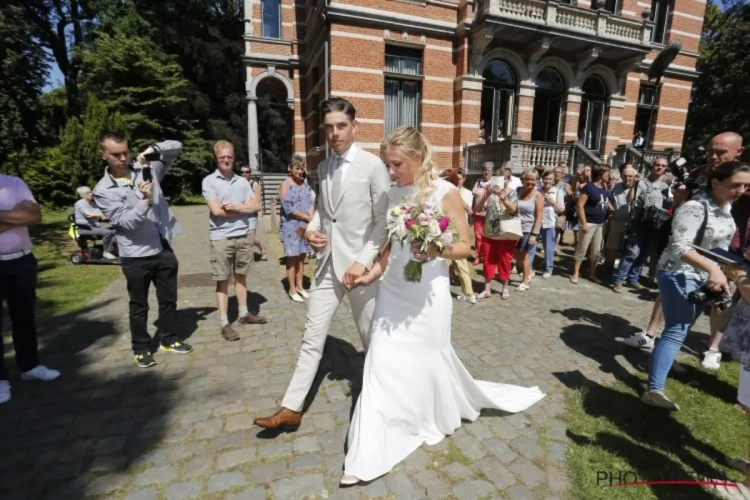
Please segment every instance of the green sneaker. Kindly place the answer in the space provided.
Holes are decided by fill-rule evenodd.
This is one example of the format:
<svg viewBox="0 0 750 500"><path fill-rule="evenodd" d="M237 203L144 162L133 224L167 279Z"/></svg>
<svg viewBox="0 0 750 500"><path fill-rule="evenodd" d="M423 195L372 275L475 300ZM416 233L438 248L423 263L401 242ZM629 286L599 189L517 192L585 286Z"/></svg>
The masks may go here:
<svg viewBox="0 0 750 500"><path fill-rule="evenodd" d="M160 344L160 350L167 352L171 352L181 354L185 354L189 353L193 351L193 347L188 344L179 341L175 341L170 344Z"/></svg>
<svg viewBox="0 0 750 500"><path fill-rule="evenodd" d="M141 368L147 368L155 366L157 364L154 359L152 354L149 352L144 352L142 353L135 354L134 358L137 365Z"/></svg>

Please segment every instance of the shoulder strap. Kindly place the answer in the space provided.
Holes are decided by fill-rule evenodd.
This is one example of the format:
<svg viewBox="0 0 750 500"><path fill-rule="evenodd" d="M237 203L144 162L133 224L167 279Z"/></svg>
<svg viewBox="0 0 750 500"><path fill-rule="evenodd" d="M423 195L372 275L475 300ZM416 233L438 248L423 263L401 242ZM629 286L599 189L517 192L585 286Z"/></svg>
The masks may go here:
<svg viewBox="0 0 750 500"><path fill-rule="evenodd" d="M704 209L704 218L698 231L695 238L694 243L696 245L700 245L704 237L707 226L709 214L707 204L702 201L700 202Z"/></svg>

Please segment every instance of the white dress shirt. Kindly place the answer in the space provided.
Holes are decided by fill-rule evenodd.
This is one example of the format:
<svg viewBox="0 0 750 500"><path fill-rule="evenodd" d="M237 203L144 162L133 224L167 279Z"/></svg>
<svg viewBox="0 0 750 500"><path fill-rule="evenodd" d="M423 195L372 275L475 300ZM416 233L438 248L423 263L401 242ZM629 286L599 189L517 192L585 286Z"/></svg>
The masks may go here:
<svg viewBox="0 0 750 500"><path fill-rule="evenodd" d="M332 181L337 168L341 168L341 183L343 183L351 164L352 164L357 152L357 146L353 142L349 149L342 155L343 161L340 167L338 167L339 155L334 153L331 157L329 172L329 179Z"/></svg>

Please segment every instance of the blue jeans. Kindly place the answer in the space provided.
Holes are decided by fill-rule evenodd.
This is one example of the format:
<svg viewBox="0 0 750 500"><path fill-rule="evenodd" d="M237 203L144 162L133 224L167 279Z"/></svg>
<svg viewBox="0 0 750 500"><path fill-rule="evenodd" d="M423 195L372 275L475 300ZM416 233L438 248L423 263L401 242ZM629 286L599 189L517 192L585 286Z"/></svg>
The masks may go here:
<svg viewBox="0 0 750 500"><path fill-rule="evenodd" d="M553 270L555 251L556 234L557 234L555 226L550 228L541 228L539 238L544 249L545 259L545 271L551 273ZM529 259L530 265L533 265L537 245L535 245L533 249L529 253Z"/></svg>
<svg viewBox="0 0 750 500"><path fill-rule="evenodd" d="M695 278L681 273L675 273L658 270L658 285L661 297L665 324L664 330L653 351L650 362L648 387L648 391L664 391L667 376L681 347L691 327L704 310L706 304L692 305L688 300L688 294L700 287L701 282Z"/></svg>
<svg viewBox="0 0 750 500"><path fill-rule="evenodd" d="M630 229L626 237L623 249L623 255L614 279L615 285L620 285L626 280L632 284L636 284L640 280L643 264L648 257L651 244L650 238L644 237L644 231L637 226ZM655 263L652 263L652 267L655 267Z"/></svg>

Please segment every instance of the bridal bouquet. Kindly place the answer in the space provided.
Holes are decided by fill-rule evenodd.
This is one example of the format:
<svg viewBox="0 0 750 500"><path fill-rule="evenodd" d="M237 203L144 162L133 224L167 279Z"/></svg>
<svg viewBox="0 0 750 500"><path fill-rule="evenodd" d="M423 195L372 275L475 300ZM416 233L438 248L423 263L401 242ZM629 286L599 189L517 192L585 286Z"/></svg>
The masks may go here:
<svg viewBox="0 0 750 500"><path fill-rule="evenodd" d="M387 228L389 238L394 237L401 242L402 246L416 243L421 252L425 252L431 249L442 251L447 247L459 241L458 231L454 223L441 212L440 208L427 204L420 205L408 202L403 202L398 206L394 207L391 211ZM412 257L403 270L405 280L412 282L421 282L423 261L416 260Z"/></svg>

